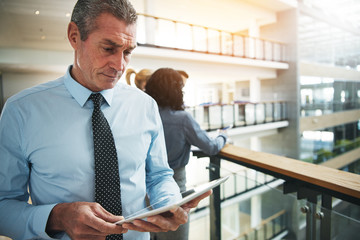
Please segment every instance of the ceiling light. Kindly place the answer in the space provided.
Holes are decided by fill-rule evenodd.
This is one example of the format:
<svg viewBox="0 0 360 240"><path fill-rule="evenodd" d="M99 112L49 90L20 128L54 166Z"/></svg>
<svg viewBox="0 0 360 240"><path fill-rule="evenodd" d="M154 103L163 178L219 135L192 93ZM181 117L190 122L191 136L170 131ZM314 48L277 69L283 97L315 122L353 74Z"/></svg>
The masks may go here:
<svg viewBox="0 0 360 240"><path fill-rule="evenodd" d="M45 40L46 38L46 36L44 34L42 37L41 35L41 40Z"/></svg>
<svg viewBox="0 0 360 240"><path fill-rule="evenodd" d="M66 17L70 17L72 15L70 13L66 13Z"/></svg>
<svg viewBox="0 0 360 240"><path fill-rule="evenodd" d="M40 13L39 9L38 11L37 9L34 13L35 15L39 15Z"/></svg>

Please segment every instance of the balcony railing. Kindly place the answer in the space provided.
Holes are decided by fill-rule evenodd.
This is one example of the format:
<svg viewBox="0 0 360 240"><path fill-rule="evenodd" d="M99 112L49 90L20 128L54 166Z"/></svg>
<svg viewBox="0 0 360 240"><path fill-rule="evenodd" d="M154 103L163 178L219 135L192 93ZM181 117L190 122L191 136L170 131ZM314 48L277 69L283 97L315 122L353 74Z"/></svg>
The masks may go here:
<svg viewBox="0 0 360 240"><path fill-rule="evenodd" d="M206 104L198 106L185 108L193 116L203 129L209 131L229 126L238 127L260 124L286 120L287 118L287 106L286 102L280 101L275 102L261 102L257 103L245 102L236 102L233 104Z"/></svg>
<svg viewBox="0 0 360 240"><path fill-rule="evenodd" d="M240 229L247 223L237 221L233 222L234 209L242 209L241 204L229 211L225 207L224 203L229 200L229 188L234 190L234 181L229 180L220 187L214 189L209 205L210 209L209 230L210 239L268 239L280 234L287 234L286 239L354 239L360 226L360 216L357 220L354 213L347 216L336 211L335 207L339 202L349 204L354 212L360 212L360 175L350 173L297 160L265 153L257 152L227 144L218 156L210 157L209 174L209 179L212 180L224 175L229 175L229 171L221 167L227 162L249 168L283 180L283 184L278 184L277 188L267 187L270 181L264 181L264 186L268 190L276 193L269 194L274 198L272 202L266 201L268 209L274 210L270 216L266 217L257 226ZM270 232L269 225L261 224L271 219L278 219L271 225L277 230ZM194 152L194 156L200 157L208 157L200 152ZM303 222L305 226L303 233L299 229ZM281 217L277 218L275 214L283 211ZM286 222L282 222L281 218L285 218ZM266 200L270 200L267 194Z"/></svg>
<svg viewBox="0 0 360 240"><path fill-rule="evenodd" d="M268 61L286 62L286 46L282 43L248 36L240 34L193 24L164 18L157 17L145 14L138 14L138 29L137 37L139 46L153 47L187 51L228 56Z"/></svg>
<svg viewBox="0 0 360 240"><path fill-rule="evenodd" d="M341 111L360 109L360 101L347 101L343 102L333 102L315 103L309 104L311 103L303 104L301 106L301 110L300 108L301 115L302 117L309 116L316 116L325 114L329 114L337 112L343 112Z"/></svg>

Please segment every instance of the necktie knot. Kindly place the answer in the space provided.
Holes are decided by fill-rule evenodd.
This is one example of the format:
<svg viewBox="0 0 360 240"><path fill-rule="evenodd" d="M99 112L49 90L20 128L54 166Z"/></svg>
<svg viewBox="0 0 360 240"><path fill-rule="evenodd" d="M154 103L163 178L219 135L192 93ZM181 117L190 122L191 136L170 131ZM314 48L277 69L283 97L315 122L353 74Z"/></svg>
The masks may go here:
<svg viewBox="0 0 360 240"><path fill-rule="evenodd" d="M94 108L98 108L99 109L102 103L104 98L103 97L101 94L102 93L98 93L94 94L91 94L89 98L89 99L93 101L94 105Z"/></svg>

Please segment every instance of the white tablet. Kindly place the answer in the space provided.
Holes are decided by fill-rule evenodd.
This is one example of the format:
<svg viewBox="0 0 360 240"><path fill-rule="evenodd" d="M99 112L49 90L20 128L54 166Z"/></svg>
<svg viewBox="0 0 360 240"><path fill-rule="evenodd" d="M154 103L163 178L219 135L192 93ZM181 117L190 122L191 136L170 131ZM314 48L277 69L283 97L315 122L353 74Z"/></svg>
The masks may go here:
<svg viewBox="0 0 360 240"><path fill-rule="evenodd" d="M143 219L151 216L160 214L168 211L178 206L181 206L199 196L203 194L209 190L218 186L229 178L229 176L225 176L227 177L220 178L207 183L203 184L185 192L185 195L183 192L183 198L179 201L173 204L167 205L162 207L137 214L133 216L131 216L131 215L124 219L115 223L115 224L120 225L123 223L127 222L131 222L136 219Z"/></svg>

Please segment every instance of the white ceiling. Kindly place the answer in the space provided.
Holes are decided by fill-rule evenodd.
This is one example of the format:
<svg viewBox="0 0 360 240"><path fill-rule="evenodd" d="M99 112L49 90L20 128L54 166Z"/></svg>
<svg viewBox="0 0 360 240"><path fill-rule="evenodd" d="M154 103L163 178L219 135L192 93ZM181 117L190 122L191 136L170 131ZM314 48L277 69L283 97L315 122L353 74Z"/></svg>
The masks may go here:
<svg viewBox="0 0 360 240"><path fill-rule="evenodd" d="M67 24L70 20L70 15L76 0L0 0L0 48L13 49L34 49L58 51L71 51L66 35ZM298 6L298 1L293 0L175 0L130 0L139 12L210 27L236 32L245 29L254 22L266 25L277 20L274 13ZM316 14L302 15L299 21L299 38L302 44L301 51L302 57L307 57L329 55L329 51L339 51L339 46L349 43L353 47L348 50L347 54L353 53L360 57L360 39L360 0L301 0L308 8L322 13L321 18L327 17L330 21L324 22L316 20ZM334 50L327 49L325 42L329 43ZM34 11L40 11L37 16ZM341 51L347 51L342 46ZM315 55L313 49L318 50Z"/></svg>
<svg viewBox="0 0 360 240"><path fill-rule="evenodd" d="M300 5L299 30L299 37L300 57L302 60L318 62L333 65L333 64L355 68L360 64L360 0L304 0L304 5Z"/></svg>
<svg viewBox="0 0 360 240"><path fill-rule="evenodd" d="M55 50L71 50L66 38L66 30L70 17L71 12L76 0L0 0L0 47L11 48L25 48ZM280 11L290 7L291 5L283 3L285 1L292 3L296 0L246 0L224 0L220 1L216 0L130 0L138 12L151 14L161 17L193 23L193 24L206 25L224 30L239 31L246 27L253 19L267 23L274 21L273 12ZM248 4L248 1L260 6L264 9L257 9ZM34 11L40 11L37 16Z"/></svg>

